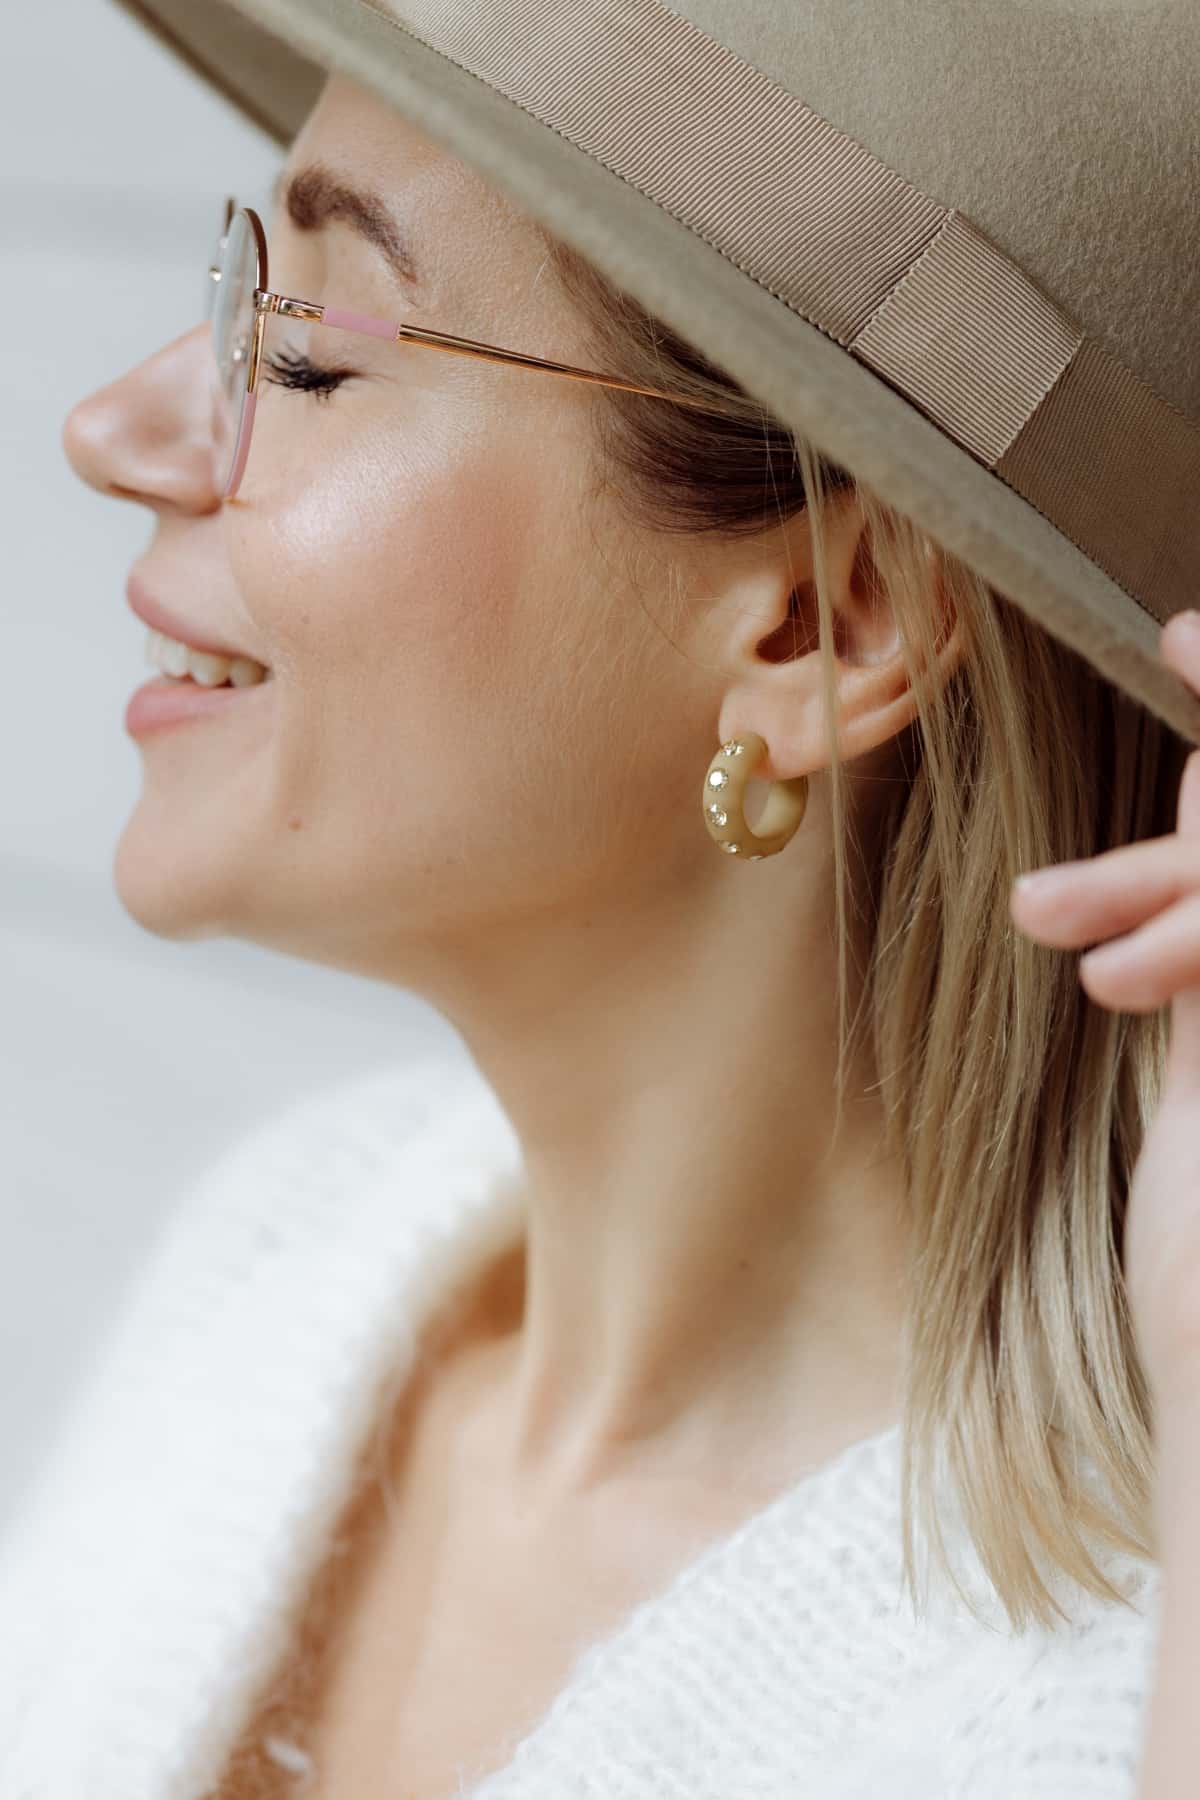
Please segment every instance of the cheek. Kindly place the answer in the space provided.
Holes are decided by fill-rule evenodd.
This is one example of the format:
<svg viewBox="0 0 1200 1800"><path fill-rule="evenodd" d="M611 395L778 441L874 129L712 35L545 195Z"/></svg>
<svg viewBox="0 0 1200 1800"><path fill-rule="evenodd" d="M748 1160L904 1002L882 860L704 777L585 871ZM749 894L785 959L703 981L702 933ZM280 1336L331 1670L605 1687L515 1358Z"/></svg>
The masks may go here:
<svg viewBox="0 0 1200 1800"><path fill-rule="evenodd" d="M303 857L319 835L322 861L363 887L396 880L396 863L436 852L443 832L473 833L482 813L499 829L514 800L513 757L546 756L550 724L530 682L545 684L547 701L563 687L561 649L549 655L546 622L575 597L564 589L568 561L561 470L517 451L464 441L405 445L365 435L352 448L277 499L259 491L231 549L234 576L280 681L271 774L277 837Z"/></svg>
<svg viewBox="0 0 1200 1800"><path fill-rule="evenodd" d="M393 439L361 432L352 450L325 464L314 478L265 503L233 552L235 579L282 676L296 690L336 690L345 704L378 690L423 693L445 705L473 690L483 675L490 685L505 665L518 598L536 577L536 562L545 542L535 473L512 458L466 454L444 445L398 447Z"/></svg>

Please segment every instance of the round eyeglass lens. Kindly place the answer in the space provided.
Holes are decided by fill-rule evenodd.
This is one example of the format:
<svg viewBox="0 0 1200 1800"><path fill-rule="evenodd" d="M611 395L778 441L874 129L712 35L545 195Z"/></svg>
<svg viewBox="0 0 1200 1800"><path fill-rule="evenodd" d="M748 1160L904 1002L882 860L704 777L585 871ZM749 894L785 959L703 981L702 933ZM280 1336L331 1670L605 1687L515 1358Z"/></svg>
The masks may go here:
<svg viewBox="0 0 1200 1800"><path fill-rule="evenodd" d="M245 212L236 211L213 264L217 270L210 310L212 346L214 351L212 441L214 461L213 475L216 492L224 496L233 470L247 397L247 371L255 320L254 296L257 276L256 240Z"/></svg>

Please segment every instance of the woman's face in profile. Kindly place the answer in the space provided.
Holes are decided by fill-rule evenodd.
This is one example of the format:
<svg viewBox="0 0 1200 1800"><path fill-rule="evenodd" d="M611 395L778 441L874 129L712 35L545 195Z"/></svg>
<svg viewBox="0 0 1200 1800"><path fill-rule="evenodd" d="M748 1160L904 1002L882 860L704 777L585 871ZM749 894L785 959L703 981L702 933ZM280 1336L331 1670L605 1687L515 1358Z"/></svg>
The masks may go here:
<svg viewBox="0 0 1200 1800"><path fill-rule="evenodd" d="M134 571L142 587L184 624L267 665L270 681L238 692L204 716L139 737L144 786L115 851L114 877L122 904L147 929L169 937L238 936L321 962L418 985L433 949L528 925L554 908L597 904L604 888L661 876L661 832L675 829L686 857L712 854L692 815L696 779L710 753L719 694L655 623L632 583L633 535L597 481L590 385L554 375L310 326L275 315L267 324L267 357L305 356L346 376L326 395L262 383L250 456L236 501L223 505L212 487L209 328L202 324L76 405L65 423L64 448L81 478L152 508L156 530ZM336 215L320 229L300 228L281 206L267 224L272 289L594 368L581 323L555 284L537 231L482 181L351 80L332 76L286 158L289 173L318 165L332 177L378 193L400 222L419 270L420 288L406 289L380 252ZM669 714L696 728L676 767L657 755L657 720Z"/></svg>

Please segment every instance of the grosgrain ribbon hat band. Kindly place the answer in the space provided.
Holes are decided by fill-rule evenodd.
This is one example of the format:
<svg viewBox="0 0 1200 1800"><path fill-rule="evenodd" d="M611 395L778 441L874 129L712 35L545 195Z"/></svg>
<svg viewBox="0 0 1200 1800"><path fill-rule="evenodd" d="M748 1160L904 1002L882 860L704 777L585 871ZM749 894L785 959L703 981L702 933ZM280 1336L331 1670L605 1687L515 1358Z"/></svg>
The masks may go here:
<svg viewBox="0 0 1200 1800"><path fill-rule="evenodd" d="M407 0L395 12L374 0L359 0L478 76L651 198L895 388L958 444L1023 496L1159 621L1200 600L1200 423L1185 417L1097 343L969 219L933 201L797 98L656 0L505 0L464 8L441 0Z"/></svg>
<svg viewBox="0 0 1200 1800"><path fill-rule="evenodd" d="M575 245L723 368L774 414L946 543L1040 622L1191 739L1200 742L1200 703L1157 659L1157 626L1200 599L1200 238L1200 18L1191 0L1103 0L1022 0L965 8L959 0L864 0L852 10L830 0L580 0L121 0L284 140L303 115L303 69L340 68L368 85ZM900 160L937 175L935 200L862 141L867 132ZM830 121L829 110L858 116L859 136Z"/></svg>

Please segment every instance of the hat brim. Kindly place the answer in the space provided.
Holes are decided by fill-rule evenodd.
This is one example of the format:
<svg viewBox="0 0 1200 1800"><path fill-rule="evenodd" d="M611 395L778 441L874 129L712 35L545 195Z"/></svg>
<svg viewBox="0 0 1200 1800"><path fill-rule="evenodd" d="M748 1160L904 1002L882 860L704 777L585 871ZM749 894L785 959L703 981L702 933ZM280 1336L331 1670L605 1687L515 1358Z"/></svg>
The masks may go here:
<svg viewBox="0 0 1200 1800"><path fill-rule="evenodd" d="M753 281L694 231L505 95L366 5L333 0L139 0L116 0L246 117L285 147L312 108L328 72L336 69L362 84L579 253L723 369L785 425L803 435L971 567L1042 627L1192 744L1200 744L1200 698L1159 658L1160 623L1024 498L959 446L888 383Z"/></svg>

